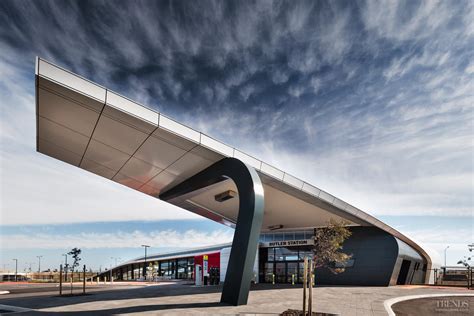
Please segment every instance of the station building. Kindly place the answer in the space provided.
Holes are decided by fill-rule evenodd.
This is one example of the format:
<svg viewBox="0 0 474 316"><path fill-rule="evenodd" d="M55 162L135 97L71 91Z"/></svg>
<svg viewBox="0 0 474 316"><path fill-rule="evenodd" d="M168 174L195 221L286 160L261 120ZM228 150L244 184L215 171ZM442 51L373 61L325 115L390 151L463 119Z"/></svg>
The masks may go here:
<svg viewBox="0 0 474 316"><path fill-rule="evenodd" d="M382 286L406 284L424 284L427 271L427 263L425 259L405 243L376 228L350 227L352 234L344 244L344 252L352 254L352 258L343 265L345 272L338 274L334 274L325 268L315 269L315 283L321 285L341 285ZM224 281L228 263L231 243L160 254L152 254L146 258L140 257L123 263L111 269L114 280L130 281L144 280L144 266L148 267L147 275L149 279L161 280L172 279L185 279L195 282L196 265L203 266L204 255L208 258L207 271L208 276L211 268L218 268L220 282ZM253 271L252 283L302 283L303 277L303 258L312 256L313 230L297 230L293 231L265 233L260 236L259 246ZM110 271L102 273L102 277L110 277ZM402 264L396 267L397 262Z"/></svg>
<svg viewBox="0 0 474 316"><path fill-rule="evenodd" d="M344 221L353 233L344 245L344 251L354 256L346 264L346 272L335 275L326 270L316 271L316 281L321 284L372 285L386 285L430 282L432 262L428 252L413 240L367 213L325 191L282 170L178 122L161 113L137 103L110 90L42 59L36 58L36 93L37 151L140 192L162 200L222 224L235 228L233 244L166 254L154 255L146 259L157 265L161 275L173 278L193 278L195 268L202 256L207 255L212 264L218 266L224 282L223 301L235 304L245 304L251 280L268 283L274 274L276 282L287 283L295 276L300 281L302 258L310 253L313 228L324 227L330 220ZM113 268L112 273L119 279L129 280L139 278L139 270L145 263L145 258L139 258Z"/></svg>

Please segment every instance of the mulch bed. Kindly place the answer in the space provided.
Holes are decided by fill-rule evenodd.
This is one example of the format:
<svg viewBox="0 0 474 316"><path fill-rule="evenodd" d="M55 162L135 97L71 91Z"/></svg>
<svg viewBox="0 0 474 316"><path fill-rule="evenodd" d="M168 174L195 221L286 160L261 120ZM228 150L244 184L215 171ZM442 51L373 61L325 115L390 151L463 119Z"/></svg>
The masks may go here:
<svg viewBox="0 0 474 316"><path fill-rule="evenodd" d="M305 316L309 315L307 311L306 311L305 315L304 315L302 310L297 310L289 309L280 314L280 315L285 316ZM338 316L338 314L325 313L317 312L312 312L312 315L310 316Z"/></svg>

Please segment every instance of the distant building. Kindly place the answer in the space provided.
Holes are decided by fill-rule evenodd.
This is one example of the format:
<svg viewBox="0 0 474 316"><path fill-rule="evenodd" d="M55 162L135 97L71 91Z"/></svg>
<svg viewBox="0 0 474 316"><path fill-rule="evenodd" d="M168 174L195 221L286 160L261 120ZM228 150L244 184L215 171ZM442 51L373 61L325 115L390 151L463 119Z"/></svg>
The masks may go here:
<svg viewBox="0 0 474 316"><path fill-rule="evenodd" d="M18 272L17 274L9 272L4 272L0 273L0 279L2 282L15 281L26 281L30 280L30 279L26 273Z"/></svg>

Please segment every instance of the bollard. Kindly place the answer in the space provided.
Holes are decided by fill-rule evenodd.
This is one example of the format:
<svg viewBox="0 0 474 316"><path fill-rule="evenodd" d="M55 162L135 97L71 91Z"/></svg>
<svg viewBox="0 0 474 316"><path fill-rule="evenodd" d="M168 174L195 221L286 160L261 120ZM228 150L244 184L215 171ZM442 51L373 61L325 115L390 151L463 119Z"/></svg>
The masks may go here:
<svg viewBox="0 0 474 316"><path fill-rule="evenodd" d="M309 267L308 274L310 279L309 280L309 288L308 306L308 314L311 315L312 315L312 296L313 278L313 272L312 274L313 268L313 261L311 258L309 261Z"/></svg>
<svg viewBox="0 0 474 316"><path fill-rule="evenodd" d="M59 295L62 296L62 264L60 265L59 280Z"/></svg>
<svg viewBox="0 0 474 316"><path fill-rule="evenodd" d="M306 296L307 278L307 272L308 262L307 257L304 258L303 275L303 315L305 316L306 314Z"/></svg>
<svg viewBox="0 0 474 316"><path fill-rule="evenodd" d="M470 269L471 268L467 267L467 272L466 270L467 276L466 274L467 284L467 289L470 289L470 275L469 277L470 271Z"/></svg>
<svg viewBox="0 0 474 316"><path fill-rule="evenodd" d="M83 269L83 294L85 294L86 280L85 273L86 275L86 267L84 264Z"/></svg>
<svg viewBox="0 0 474 316"><path fill-rule="evenodd" d="M295 276L296 275L292 274L292 285L295 285Z"/></svg>
<svg viewBox="0 0 474 316"><path fill-rule="evenodd" d="M314 288L315 284L315 276L313 272L312 274L312 285Z"/></svg>
<svg viewBox="0 0 474 316"><path fill-rule="evenodd" d="M272 274L272 284L275 285L275 274Z"/></svg>
<svg viewBox="0 0 474 316"><path fill-rule="evenodd" d="M70 284L71 296L73 293L73 276L71 276L70 280ZM73 272L70 273L73 274Z"/></svg>

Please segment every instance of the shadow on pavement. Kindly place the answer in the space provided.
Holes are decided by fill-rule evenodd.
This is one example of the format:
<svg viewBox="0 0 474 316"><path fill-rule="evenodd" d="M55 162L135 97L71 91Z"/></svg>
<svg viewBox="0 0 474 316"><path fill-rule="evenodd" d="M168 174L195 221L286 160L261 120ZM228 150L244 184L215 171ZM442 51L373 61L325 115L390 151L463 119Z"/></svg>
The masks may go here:
<svg viewBox="0 0 474 316"><path fill-rule="evenodd" d="M32 312L20 313L22 315L51 314L56 314L83 315L103 315L122 314L144 312L148 312L165 310L176 309L204 308L213 307L223 307L228 305L223 304L216 302L203 302L199 303L179 304L159 304L151 305L133 306L129 307L108 309L96 310L72 312L59 311L57 312L48 311L46 312L36 311Z"/></svg>
<svg viewBox="0 0 474 316"><path fill-rule="evenodd" d="M23 297L0 297L0 304L15 306L33 309L40 309L57 307L83 303L117 301L132 299L140 299L201 294L220 293L223 285L215 286L196 287L188 285L159 285L134 288L112 289L100 291L88 292L88 295L74 296L59 296L55 293L54 295L35 295ZM193 308L217 306L226 306L216 302L209 302L205 303L171 304L138 306L127 308L120 308L108 310L98 310L93 313L107 314L123 312L132 312L142 307L143 311L150 310L156 310L180 308ZM299 289L302 285L280 284L253 284L250 291L289 289L292 288ZM220 296L215 299L219 300Z"/></svg>

